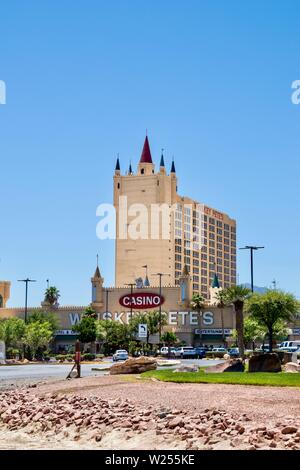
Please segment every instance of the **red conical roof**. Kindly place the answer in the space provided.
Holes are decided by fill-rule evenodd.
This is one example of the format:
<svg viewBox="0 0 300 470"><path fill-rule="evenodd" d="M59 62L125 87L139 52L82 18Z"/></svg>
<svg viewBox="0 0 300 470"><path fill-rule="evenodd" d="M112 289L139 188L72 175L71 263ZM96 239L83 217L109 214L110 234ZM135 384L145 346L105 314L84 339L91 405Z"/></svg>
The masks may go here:
<svg viewBox="0 0 300 470"><path fill-rule="evenodd" d="M152 165L152 158L149 144L148 137L146 136L143 149L140 160L140 163L151 163Z"/></svg>

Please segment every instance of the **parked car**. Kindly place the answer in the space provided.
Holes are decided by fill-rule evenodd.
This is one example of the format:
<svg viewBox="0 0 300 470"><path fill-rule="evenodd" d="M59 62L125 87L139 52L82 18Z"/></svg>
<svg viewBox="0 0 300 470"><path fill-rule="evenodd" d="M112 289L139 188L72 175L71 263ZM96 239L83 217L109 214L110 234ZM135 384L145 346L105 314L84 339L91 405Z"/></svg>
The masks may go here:
<svg viewBox="0 0 300 470"><path fill-rule="evenodd" d="M162 347L159 352L161 355L165 355L165 356L169 354L169 348L167 347ZM170 349L170 354L172 355L175 350L174 346L173 348L172 346Z"/></svg>
<svg viewBox="0 0 300 470"><path fill-rule="evenodd" d="M224 353L224 354L228 353L228 350L226 348L222 347L215 347L217 348L213 348L212 351L213 352L220 353Z"/></svg>
<svg viewBox="0 0 300 470"><path fill-rule="evenodd" d="M194 347L190 346L183 346L185 347L176 348L172 355L175 357L179 357L183 359L191 358L195 358L196 356L196 350Z"/></svg>
<svg viewBox="0 0 300 470"><path fill-rule="evenodd" d="M117 350L113 356L113 361L115 362L121 360L127 360L129 356L128 357L128 352L125 350Z"/></svg>
<svg viewBox="0 0 300 470"><path fill-rule="evenodd" d="M228 355L229 353L230 357L237 358L239 357L239 348L231 348L228 351Z"/></svg>
<svg viewBox="0 0 300 470"><path fill-rule="evenodd" d="M206 351L208 350L203 347L195 347L196 355L197 358L200 359L204 358L206 355Z"/></svg>

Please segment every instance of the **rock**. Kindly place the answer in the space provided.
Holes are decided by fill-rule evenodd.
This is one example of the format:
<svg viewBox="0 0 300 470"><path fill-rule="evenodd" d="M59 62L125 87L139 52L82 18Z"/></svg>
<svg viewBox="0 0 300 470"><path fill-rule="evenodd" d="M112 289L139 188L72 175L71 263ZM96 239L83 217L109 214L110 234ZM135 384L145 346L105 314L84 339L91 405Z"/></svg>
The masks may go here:
<svg viewBox="0 0 300 470"><path fill-rule="evenodd" d="M138 374L146 371L153 370L157 369L157 363L155 359L142 356L138 358L133 358L129 359L122 363L118 364L118 363L111 366L110 371L110 375L127 374Z"/></svg>
<svg viewBox="0 0 300 470"><path fill-rule="evenodd" d="M199 368L197 365L193 364L189 365L181 365L176 369L172 372L174 373L181 372L198 372Z"/></svg>
<svg viewBox="0 0 300 470"><path fill-rule="evenodd" d="M170 429L174 429L178 426L180 427L184 426L184 422L182 418L180 417L175 417L175 418L171 420L168 424L168 426Z"/></svg>
<svg viewBox="0 0 300 470"><path fill-rule="evenodd" d="M243 372L244 370L244 363L239 359L231 359L229 360L214 366L212 366L205 368L205 372L208 373L213 373L234 372Z"/></svg>
<svg viewBox="0 0 300 470"><path fill-rule="evenodd" d="M230 360L230 355L226 353L225 355L224 353L223 359L226 361Z"/></svg>
<svg viewBox="0 0 300 470"><path fill-rule="evenodd" d="M281 433L285 435L289 434L293 434L297 433L298 430L299 429L293 426L286 426L286 427L282 429Z"/></svg>
<svg viewBox="0 0 300 470"><path fill-rule="evenodd" d="M298 363L289 362L284 365L284 371L288 373L299 373L300 371L300 365L296 364Z"/></svg>
<svg viewBox="0 0 300 470"><path fill-rule="evenodd" d="M249 360L249 367L248 371L249 373L258 372L280 372L281 370L281 362L277 354L275 353L270 353L268 354L260 354L251 356Z"/></svg>

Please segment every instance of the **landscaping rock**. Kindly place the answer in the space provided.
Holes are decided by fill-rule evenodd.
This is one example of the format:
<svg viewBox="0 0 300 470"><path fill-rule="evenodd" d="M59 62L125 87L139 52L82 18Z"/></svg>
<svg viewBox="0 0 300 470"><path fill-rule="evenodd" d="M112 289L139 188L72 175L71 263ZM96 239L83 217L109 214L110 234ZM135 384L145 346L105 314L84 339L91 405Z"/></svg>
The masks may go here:
<svg viewBox="0 0 300 470"><path fill-rule="evenodd" d="M243 372L244 370L244 363L239 359L233 359L226 361L217 365L208 367L205 370L206 373L213 373L234 372Z"/></svg>
<svg viewBox="0 0 300 470"><path fill-rule="evenodd" d="M289 362L284 365L284 371L288 373L299 373L300 371L300 365L296 363L290 362Z"/></svg>
<svg viewBox="0 0 300 470"><path fill-rule="evenodd" d="M197 365L193 364L189 365L181 365L176 369L172 372L174 373L179 372L198 372L199 368Z"/></svg>
<svg viewBox="0 0 300 470"><path fill-rule="evenodd" d="M281 362L277 354L275 353L271 353L269 354L265 354L253 355L249 360L249 370L248 368L249 373L258 372L281 372Z"/></svg>
<svg viewBox="0 0 300 470"><path fill-rule="evenodd" d="M146 371L153 370L157 369L157 363L155 359L142 356L138 358L133 358L129 359L122 363L118 364L114 364L110 369L110 375L129 374L138 374Z"/></svg>

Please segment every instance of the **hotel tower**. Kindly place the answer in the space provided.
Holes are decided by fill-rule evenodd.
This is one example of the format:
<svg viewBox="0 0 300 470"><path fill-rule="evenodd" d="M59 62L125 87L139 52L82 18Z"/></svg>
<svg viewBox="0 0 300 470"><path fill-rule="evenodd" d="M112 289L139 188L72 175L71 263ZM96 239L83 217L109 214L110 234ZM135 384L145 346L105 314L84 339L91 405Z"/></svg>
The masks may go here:
<svg viewBox="0 0 300 470"><path fill-rule="evenodd" d="M136 173L133 173L131 163L126 174L122 176L119 158L117 160L114 178L114 204L116 211L116 249L115 286L121 287L147 275L150 285L158 287L159 279L158 273L164 273L162 285L178 285L180 277L184 271L189 273L194 293L201 293L205 298L209 298L209 288L216 277L223 288L236 284L236 222L227 215L202 203L178 194L176 168L173 160L169 175L165 169L164 155L161 156L159 171L156 172L151 154L148 137L146 137ZM140 230L143 236L131 238L130 224L139 217L139 207L147 208L147 219L140 217ZM160 210L157 217L157 206ZM156 212L152 212L155 206Z"/></svg>

